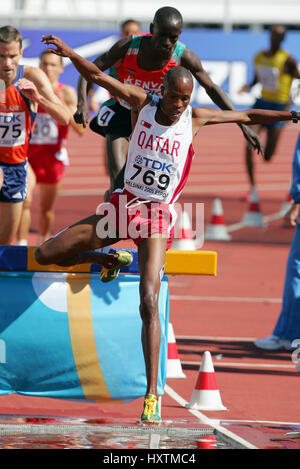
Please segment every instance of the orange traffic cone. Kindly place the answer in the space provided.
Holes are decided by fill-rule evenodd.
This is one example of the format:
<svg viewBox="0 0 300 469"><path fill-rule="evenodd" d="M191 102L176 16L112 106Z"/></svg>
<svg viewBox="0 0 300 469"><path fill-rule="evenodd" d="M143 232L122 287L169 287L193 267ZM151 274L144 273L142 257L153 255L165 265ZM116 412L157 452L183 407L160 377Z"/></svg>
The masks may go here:
<svg viewBox="0 0 300 469"><path fill-rule="evenodd" d="M175 229L175 233L174 238L172 244L172 249L177 250L196 250L196 243L193 237L191 224L189 216L186 211L182 211L180 214L176 223L177 225Z"/></svg>
<svg viewBox="0 0 300 469"><path fill-rule="evenodd" d="M181 364L178 353L176 343L173 327L171 323L169 323L168 330L168 348L167 371L167 378L185 378L186 376L182 370Z"/></svg>
<svg viewBox="0 0 300 469"><path fill-rule="evenodd" d="M217 385L215 374L210 352L206 351L204 354L195 388L192 393L190 401L185 407L198 410L216 411L221 410L227 410L225 406L222 403L219 391Z"/></svg>
<svg viewBox="0 0 300 469"><path fill-rule="evenodd" d="M220 198L215 198L213 204L211 220L211 223L209 224L205 233L205 240L215 240L230 241L231 237L228 233L225 224L223 209L222 204Z"/></svg>
<svg viewBox="0 0 300 469"><path fill-rule="evenodd" d="M244 226L265 226L265 221L264 223L263 218L260 209L260 203L256 189L253 187L251 191L251 195L250 196L248 209L246 213L245 213L243 217L242 222Z"/></svg>

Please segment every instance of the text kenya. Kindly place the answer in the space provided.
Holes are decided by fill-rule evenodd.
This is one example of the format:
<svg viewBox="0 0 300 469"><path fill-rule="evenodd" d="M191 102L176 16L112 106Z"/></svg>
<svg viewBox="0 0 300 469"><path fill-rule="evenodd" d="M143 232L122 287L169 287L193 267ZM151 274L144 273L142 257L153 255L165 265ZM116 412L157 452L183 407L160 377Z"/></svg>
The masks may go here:
<svg viewBox="0 0 300 469"><path fill-rule="evenodd" d="M147 135L145 131L140 131L137 141L138 146L142 149L149 149L153 151L159 151L168 155L174 156L178 156L178 151L180 147L180 142L175 140L172 142L167 138L159 136L154 136L153 134Z"/></svg>

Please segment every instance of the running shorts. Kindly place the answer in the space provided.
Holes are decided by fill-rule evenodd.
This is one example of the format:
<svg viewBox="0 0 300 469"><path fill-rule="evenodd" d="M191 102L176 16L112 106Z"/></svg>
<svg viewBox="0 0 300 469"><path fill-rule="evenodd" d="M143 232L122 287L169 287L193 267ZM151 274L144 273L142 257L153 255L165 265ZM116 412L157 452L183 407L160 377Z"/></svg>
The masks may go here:
<svg viewBox="0 0 300 469"><path fill-rule="evenodd" d="M154 235L160 234L167 239L167 249L170 249L172 243L177 215L176 211L173 205L144 200L137 197L124 189L123 191L116 191L112 193L109 203L105 203L100 205L97 210L98 214L107 215L107 223L104 227L103 223L103 229L106 230L109 225L113 231L108 235L112 237L118 237L121 239L131 239L137 246L145 239ZM99 237L105 237L105 230L102 234L99 230L97 233ZM102 229L99 224L97 230Z"/></svg>
<svg viewBox="0 0 300 469"><path fill-rule="evenodd" d="M107 135L118 137L122 137L129 138L132 132L131 119L131 111L120 105L115 99L116 98L111 98L103 103L100 108L96 116L91 120L90 125L90 129L95 132L105 137Z"/></svg>
<svg viewBox="0 0 300 469"><path fill-rule="evenodd" d="M258 98L254 104L252 109L257 109L276 110L280 111L284 110L288 110L287 108L287 104L278 103ZM286 123L286 121L279 121L277 122L266 123L262 125L264 126L271 127L283 127Z"/></svg>
<svg viewBox="0 0 300 469"><path fill-rule="evenodd" d="M0 162L0 167L3 173L3 181L2 186L0 192L0 202L8 202L13 203L22 202L26 198L27 192L27 182L28 164L27 159L26 161L18 164L9 164Z"/></svg>
<svg viewBox="0 0 300 469"><path fill-rule="evenodd" d="M32 152L29 157L29 162L35 174L37 183L56 184L61 181L64 175L65 171L65 165L62 161L57 159L54 154L44 151L42 156L40 152L36 153Z"/></svg>

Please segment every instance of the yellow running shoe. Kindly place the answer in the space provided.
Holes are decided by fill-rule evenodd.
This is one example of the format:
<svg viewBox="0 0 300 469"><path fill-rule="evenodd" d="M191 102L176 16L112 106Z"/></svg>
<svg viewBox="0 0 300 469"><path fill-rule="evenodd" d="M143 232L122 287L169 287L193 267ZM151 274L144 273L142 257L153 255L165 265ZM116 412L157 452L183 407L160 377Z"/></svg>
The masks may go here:
<svg viewBox="0 0 300 469"><path fill-rule="evenodd" d="M127 266L131 264L133 260L133 257L131 253L127 251L117 251L116 254L118 254L118 259L119 265L116 267L110 269L106 268L103 265L100 275L100 279L101 281L106 283L111 281L117 278L119 274L121 266Z"/></svg>
<svg viewBox="0 0 300 469"><path fill-rule="evenodd" d="M161 419L158 401L156 396L152 394L148 394L145 396L144 407L143 412L141 416L141 421L145 423L152 423L157 424L161 423L162 419Z"/></svg>

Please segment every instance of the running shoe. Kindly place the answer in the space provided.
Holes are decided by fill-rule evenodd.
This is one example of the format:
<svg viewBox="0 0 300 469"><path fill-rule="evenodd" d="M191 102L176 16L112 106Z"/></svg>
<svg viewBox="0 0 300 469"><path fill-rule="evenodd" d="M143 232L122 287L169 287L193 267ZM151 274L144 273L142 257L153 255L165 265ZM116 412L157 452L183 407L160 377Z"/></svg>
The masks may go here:
<svg viewBox="0 0 300 469"><path fill-rule="evenodd" d="M282 339L272 334L264 338L258 339L254 342L254 345L258 348L266 350L279 350L281 349L291 351L293 348L291 341L283 339Z"/></svg>
<svg viewBox="0 0 300 469"><path fill-rule="evenodd" d="M145 423L152 423L157 424L161 423L161 419L158 401L156 396L152 394L147 394L145 398L143 412L141 416L141 421Z"/></svg>
<svg viewBox="0 0 300 469"><path fill-rule="evenodd" d="M121 267L130 265L132 263L133 257L131 253L127 251L117 251L116 254L118 254L118 259L119 265L116 267L110 269L106 268L103 265L100 275L100 279L101 281L106 283L116 279L118 277L120 270Z"/></svg>

